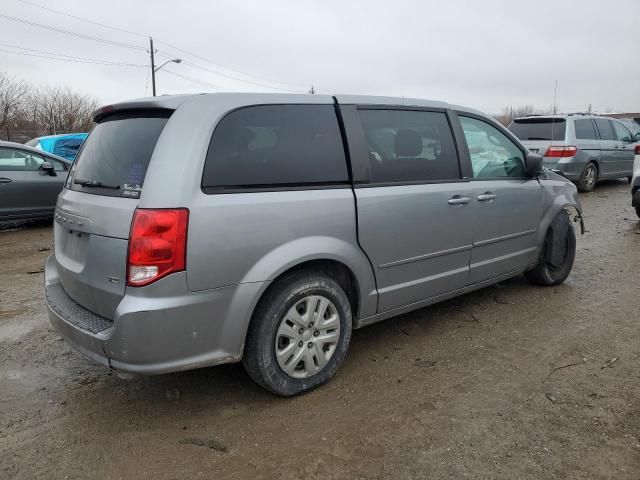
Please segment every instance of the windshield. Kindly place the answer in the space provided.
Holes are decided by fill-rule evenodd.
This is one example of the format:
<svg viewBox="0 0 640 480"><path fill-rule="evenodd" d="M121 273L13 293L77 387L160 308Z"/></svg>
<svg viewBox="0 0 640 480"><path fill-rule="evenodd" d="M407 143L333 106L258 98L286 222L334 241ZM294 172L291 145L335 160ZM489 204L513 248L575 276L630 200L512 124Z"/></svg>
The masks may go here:
<svg viewBox="0 0 640 480"><path fill-rule="evenodd" d="M68 180L67 188L95 194L133 198L139 198L150 159L155 148L158 139L167 121L170 114L165 111L147 111L143 112L113 114L101 121L92 131L83 144Z"/></svg>
<svg viewBox="0 0 640 480"><path fill-rule="evenodd" d="M557 140L564 141L565 137L566 122L565 119L554 118L533 118L519 119L515 120L509 127L509 130L521 140L540 140L553 141Z"/></svg>

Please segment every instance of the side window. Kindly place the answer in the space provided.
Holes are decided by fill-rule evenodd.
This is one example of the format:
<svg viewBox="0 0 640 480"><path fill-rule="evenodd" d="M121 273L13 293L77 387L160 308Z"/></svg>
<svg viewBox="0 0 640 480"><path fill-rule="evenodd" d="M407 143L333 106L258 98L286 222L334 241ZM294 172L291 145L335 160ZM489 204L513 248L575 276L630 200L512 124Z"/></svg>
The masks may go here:
<svg viewBox="0 0 640 480"><path fill-rule="evenodd" d="M26 151L10 148L0 148L0 171L37 171L43 162L43 158L39 156Z"/></svg>
<svg viewBox="0 0 640 480"><path fill-rule="evenodd" d="M632 136L630 132L622 123L613 120L613 124L618 141L619 140L623 142L630 143L632 142Z"/></svg>
<svg viewBox="0 0 640 480"><path fill-rule="evenodd" d="M600 134L600 138L603 140L617 140L610 121L607 119L594 119L594 121Z"/></svg>
<svg viewBox="0 0 640 480"><path fill-rule="evenodd" d="M362 124L369 152L369 163L372 183L384 183L422 181L426 182L435 181L455 180L460 178L460 173L458 157L449 123L444 113L408 110L374 109L360 109L359 114Z"/></svg>
<svg viewBox="0 0 640 480"><path fill-rule="evenodd" d="M468 117L460 116L460 120L470 154L474 176L474 178L500 178L504 177L519 178L525 177L524 155L522 151L505 135L492 125L483 121Z"/></svg>
<svg viewBox="0 0 640 480"><path fill-rule="evenodd" d="M579 119L574 121L575 133L577 139L597 139L597 137L593 123L591 119Z"/></svg>
<svg viewBox="0 0 640 480"><path fill-rule="evenodd" d="M33 171L38 171L41 167L44 162L45 161L43 157L37 154L33 154L32 152L20 151L20 155L24 156L26 160L26 164L27 166L26 170Z"/></svg>
<svg viewBox="0 0 640 480"><path fill-rule="evenodd" d="M341 134L333 105L264 105L243 108L230 113L222 119L214 131L206 158L202 181L203 188L252 187L347 183L349 179Z"/></svg>
<svg viewBox="0 0 640 480"><path fill-rule="evenodd" d="M25 163L24 159L16 155L18 150L7 148L0 148L0 171L25 171Z"/></svg>

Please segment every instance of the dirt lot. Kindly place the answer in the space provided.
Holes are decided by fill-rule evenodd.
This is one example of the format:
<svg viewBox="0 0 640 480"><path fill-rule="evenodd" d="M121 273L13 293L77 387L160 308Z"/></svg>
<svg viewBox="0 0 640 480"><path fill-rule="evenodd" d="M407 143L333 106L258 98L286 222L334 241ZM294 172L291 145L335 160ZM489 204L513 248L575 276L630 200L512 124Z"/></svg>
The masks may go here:
<svg viewBox="0 0 640 480"><path fill-rule="evenodd" d="M344 367L328 386L294 399L275 398L253 384L240 366L234 365L156 377L123 379L75 354L50 328L42 302L40 269L49 251L51 232L49 224L0 234L0 478L219 478L355 478L634 479L640 477L640 226L630 205L627 182L600 185L594 193L582 196L589 233L578 239L576 266L565 284L556 288L535 288L521 278L357 331Z"/></svg>

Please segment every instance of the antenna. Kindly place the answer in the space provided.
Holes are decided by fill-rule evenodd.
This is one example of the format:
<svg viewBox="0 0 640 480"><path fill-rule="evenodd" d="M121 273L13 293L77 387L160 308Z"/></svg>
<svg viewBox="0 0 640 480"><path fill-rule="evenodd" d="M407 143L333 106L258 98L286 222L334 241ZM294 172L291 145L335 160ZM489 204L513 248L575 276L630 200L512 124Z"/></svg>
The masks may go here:
<svg viewBox="0 0 640 480"><path fill-rule="evenodd" d="M316 91L313 85L311 85L311 88L310 88L308 93L311 94L315 94L316 92Z"/></svg>
<svg viewBox="0 0 640 480"><path fill-rule="evenodd" d="M552 120L551 135L551 145L553 145L553 143L555 136L555 131L554 133L555 127L555 116L557 113L557 97L558 81L556 78L555 83L554 91L553 112Z"/></svg>

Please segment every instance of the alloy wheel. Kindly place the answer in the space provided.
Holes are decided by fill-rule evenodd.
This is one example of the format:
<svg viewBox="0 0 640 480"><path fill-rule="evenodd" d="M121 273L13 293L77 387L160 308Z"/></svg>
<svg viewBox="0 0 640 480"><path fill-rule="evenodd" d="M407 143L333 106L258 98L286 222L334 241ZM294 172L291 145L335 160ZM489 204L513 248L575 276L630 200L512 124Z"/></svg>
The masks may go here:
<svg viewBox="0 0 640 480"><path fill-rule="evenodd" d="M589 165L586 170L585 173L585 185L590 189L594 186L596 179L596 170L594 166L593 165Z"/></svg>

